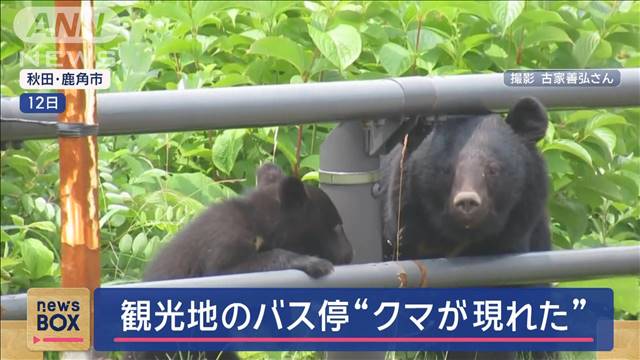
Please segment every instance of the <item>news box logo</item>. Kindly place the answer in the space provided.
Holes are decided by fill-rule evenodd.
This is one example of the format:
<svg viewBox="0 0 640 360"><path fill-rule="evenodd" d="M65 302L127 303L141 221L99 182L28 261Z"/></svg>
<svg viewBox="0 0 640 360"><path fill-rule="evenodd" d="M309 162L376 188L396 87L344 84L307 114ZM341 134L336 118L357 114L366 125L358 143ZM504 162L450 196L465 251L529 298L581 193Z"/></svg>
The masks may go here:
<svg viewBox="0 0 640 360"><path fill-rule="evenodd" d="M88 289L82 288L33 288L28 290L27 327L27 346L30 350L49 351L88 350L91 343L91 322L90 293Z"/></svg>

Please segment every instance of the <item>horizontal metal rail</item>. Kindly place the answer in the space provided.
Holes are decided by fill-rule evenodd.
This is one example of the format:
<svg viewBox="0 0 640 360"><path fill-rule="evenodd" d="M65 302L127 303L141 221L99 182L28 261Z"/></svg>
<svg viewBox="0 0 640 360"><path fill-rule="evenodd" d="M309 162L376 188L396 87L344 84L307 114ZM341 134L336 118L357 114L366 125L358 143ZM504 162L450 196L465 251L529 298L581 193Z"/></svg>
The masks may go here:
<svg viewBox="0 0 640 360"><path fill-rule="evenodd" d="M415 260L340 266L330 275L314 280L298 270L290 270L243 274L117 285L105 287L146 288L211 288L250 287L303 288L308 287L458 287L523 285L627 275L640 275L640 246L632 246L564 251L555 251L484 257L470 257L446 259ZM1 296L2 319L26 319L26 294Z"/></svg>
<svg viewBox="0 0 640 360"><path fill-rule="evenodd" d="M373 80L298 84L252 86L206 89L134 92L130 93L104 93L98 95L99 135L107 135L202 130L207 129L269 126L318 122L392 118L415 114L455 114L485 111L502 111L508 109L522 96L535 96L549 108L640 106L640 68L619 69L621 76L620 84L615 87L509 87L504 84L502 73L427 77L408 77ZM4 121L1 124L0 141L8 141L56 137L56 127ZM24 114L19 111L19 98L1 98L1 118L56 121L56 114Z"/></svg>

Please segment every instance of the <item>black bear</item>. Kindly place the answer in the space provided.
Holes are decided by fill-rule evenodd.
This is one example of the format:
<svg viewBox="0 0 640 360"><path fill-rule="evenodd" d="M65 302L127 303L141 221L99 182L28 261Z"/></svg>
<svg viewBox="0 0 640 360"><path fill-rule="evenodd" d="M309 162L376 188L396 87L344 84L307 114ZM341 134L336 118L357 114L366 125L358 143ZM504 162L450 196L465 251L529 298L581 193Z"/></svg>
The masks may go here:
<svg viewBox="0 0 640 360"><path fill-rule="evenodd" d="M548 178L545 164L535 144L544 137L548 123L545 107L533 98L523 98L514 105L504 121L498 114L450 116L443 122L423 123L409 135L403 158L403 144L398 145L382 159L383 177L381 183L383 191L385 243L389 245L385 251L387 259L412 259L491 255L551 250L549 223L545 208ZM448 359L515 359L515 353L458 352L446 354ZM554 357L551 353L533 353L534 358Z"/></svg>
<svg viewBox="0 0 640 360"><path fill-rule="evenodd" d="M445 121L432 123L410 135L403 163L402 184L400 175L402 149L400 144L383 158L384 220L385 241L397 249L401 259L432 258L517 253L550 250L549 224L545 209L548 179L545 163L536 148L536 142L544 137L548 123L545 108L534 98L522 98L510 111L505 121L497 114L473 116L449 116ZM400 248L395 247L399 238Z"/></svg>
<svg viewBox="0 0 640 360"><path fill-rule="evenodd" d="M343 231L341 219L334 205L325 193L318 188L304 185L299 179L284 176L279 168L272 164L265 164L257 171L258 187L245 196L228 200L210 207L182 230L154 258L145 271L144 280L149 281L248 272L289 269L299 269L314 277L326 275L333 269L333 264L348 264L352 258L352 248Z"/></svg>
<svg viewBox="0 0 640 360"><path fill-rule="evenodd" d="M195 219L174 237L158 254L148 266L143 279L149 281L237 273L292 269L301 270L313 277L319 277L330 273L335 265L351 263L353 253L352 248L343 231L341 219L334 205L325 193L318 188L304 185L299 179L284 176L280 168L272 164L265 164L257 170L257 188L244 196L228 200L212 206ZM235 352L215 352L184 354L157 352L131 352L124 355L124 359L159 359L191 357L197 359L237 359Z"/></svg>

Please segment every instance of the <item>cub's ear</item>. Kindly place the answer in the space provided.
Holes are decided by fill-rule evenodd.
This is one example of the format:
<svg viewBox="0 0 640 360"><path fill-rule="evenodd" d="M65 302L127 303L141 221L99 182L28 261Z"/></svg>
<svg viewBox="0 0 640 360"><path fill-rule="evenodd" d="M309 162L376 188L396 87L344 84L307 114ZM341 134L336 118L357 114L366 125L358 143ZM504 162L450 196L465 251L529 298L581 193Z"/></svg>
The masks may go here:
<svg viewBox="0 0 640 360"><path fill-rule="evenodd" d="M530 97L526 97L519 100L510 111L505 121L510 125L514 132L530 142L536 142L543 138L546 132L548 121L546 110L542 104L537 99Z"/></svg>
<svg viewBox="0 0 640 360"><path fill-rule="evenodd" d="M308 198L302 181L294 177L286 177L280 182L279 189L279 194L281 205L282 210L293 210L302 208L308 200Z"/></svg>
<svg viewBox="0 0 640 360"><path fill-rule="evenodd" d="M277 183L285 177L281 169L276 165L272 163L266 163L259 167L256 173L257 179L256 183L258 188L264 187L273 184Z"/></svg>

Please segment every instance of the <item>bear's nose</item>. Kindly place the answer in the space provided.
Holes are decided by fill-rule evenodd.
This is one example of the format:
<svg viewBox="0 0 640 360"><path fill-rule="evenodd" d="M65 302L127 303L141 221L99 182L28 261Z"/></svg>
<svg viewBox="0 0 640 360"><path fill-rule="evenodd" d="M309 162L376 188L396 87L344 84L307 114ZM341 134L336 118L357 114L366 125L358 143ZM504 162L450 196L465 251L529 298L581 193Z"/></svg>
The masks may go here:
<svg viewBox="0 0 640 360"><path fill-rule="evenodd" d="M454 207L459 211L466 215L469 215L476 211L481 205L481 199L479 195L475 192L460 192L454 197L453 202Z"/></svg>

